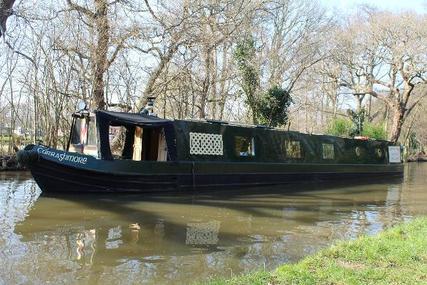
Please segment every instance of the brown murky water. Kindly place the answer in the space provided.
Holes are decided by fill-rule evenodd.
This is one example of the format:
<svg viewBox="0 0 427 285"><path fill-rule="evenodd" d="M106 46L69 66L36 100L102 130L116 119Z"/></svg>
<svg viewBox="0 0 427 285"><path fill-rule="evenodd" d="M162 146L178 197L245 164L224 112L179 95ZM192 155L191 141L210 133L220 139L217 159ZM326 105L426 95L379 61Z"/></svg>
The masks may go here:
<svg viewBox="0 0 427 285"><path fill-rule="evenodd" d="M296 261L329 245L338 239L352 239L362 234L374 234L400 221L427 214L427 164L411 164L406 167L404 179L361 185L346 183L339 185L295 185L244 190L192 195L177 194L149 197L144 196L90 195L44 196L29 175L25 173L0 173L0 284L187 284L217 276L229 277L244 272L260 269L272 269L283 263Z"/></svg>

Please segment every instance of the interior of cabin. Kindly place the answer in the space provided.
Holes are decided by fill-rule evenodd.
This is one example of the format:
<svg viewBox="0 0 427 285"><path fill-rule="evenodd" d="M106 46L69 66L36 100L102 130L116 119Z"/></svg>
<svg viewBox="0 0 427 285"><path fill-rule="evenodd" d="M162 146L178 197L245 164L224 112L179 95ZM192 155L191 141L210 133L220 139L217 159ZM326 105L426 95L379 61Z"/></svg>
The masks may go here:
<svg viewBox="0 0 427 285"><path fill-rule="evenodd" d="M132 160L139 161L143 160L148 161L167 161L167 149L166 140L163 128L145 128L136 126L134 129L134 133L132 149Z"/></svg>
<svg viewBox="0 0 427 285"><path fill-rule="evenodd" d="M166 139L164 129L160 127L158 128L135 126L122 127L110 126L110 133L109 137L110 145L110 149L114 159L124 159L138 161L166 161L168 153Z"/></svg>

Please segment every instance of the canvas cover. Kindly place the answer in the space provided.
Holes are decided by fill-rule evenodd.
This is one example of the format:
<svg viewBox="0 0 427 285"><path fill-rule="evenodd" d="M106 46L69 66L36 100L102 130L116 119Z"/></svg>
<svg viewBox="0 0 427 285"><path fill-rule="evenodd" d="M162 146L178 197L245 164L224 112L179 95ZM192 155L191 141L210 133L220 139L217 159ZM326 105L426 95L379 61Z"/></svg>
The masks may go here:
<svg viewBox="0 0 427 285"><path fill-rule="evenodd" d="M125 147L125 150L130 133L132 136L136 126L147 128L163 128L165 133L166 141L168 149L168 160L176 160L176 148L173 121L152 116L136 113L115 112L109 111L96 111L96 120L99 132L100 141L101 157L103 159L112 160L113 158L110 147L109 140L109 126L124 126L127 131Z"/></svg>

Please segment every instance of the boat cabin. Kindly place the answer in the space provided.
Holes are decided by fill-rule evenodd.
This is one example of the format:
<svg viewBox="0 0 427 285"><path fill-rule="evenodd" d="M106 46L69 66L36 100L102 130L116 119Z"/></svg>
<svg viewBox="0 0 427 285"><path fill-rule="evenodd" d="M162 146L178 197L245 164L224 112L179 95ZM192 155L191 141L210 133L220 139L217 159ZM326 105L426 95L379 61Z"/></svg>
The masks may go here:
<svg viewBox="0 0 427 285"><path fill-rule="evenodd" d="M146 115L129 113L101 111L96 111L95 113L83 112L74 113L70 138L68 145L68 151L80 153L89 155L106 160L121 159L125 159L139 161L161 161L174 160L174 138L172 121Z"/></svg>
<svg viewBox="0 0 427 285"><path fill-rule="evenodd" d="M72 130L68 146L68 151L91 155L104 160L165 161L208 161L241 162L302 163L331 164L387 164L391 162L400 163L400 158L396 161L391 161L389 155L389 148L394 146L389 141L344 138L325 135L313 135L296 132L274 129L263 126L247 126L218 121L167 120L153 116L136 113L128 113L105 111L90 112L76 112L73 116Z"/></svg>

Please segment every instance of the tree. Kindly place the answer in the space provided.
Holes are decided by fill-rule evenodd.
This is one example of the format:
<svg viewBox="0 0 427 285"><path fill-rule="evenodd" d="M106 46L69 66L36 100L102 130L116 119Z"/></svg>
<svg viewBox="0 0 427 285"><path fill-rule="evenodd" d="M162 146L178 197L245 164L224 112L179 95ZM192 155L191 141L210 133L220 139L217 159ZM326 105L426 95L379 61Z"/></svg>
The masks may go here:
<svg viewBox="0 0 427 285"><path fill-rule="evenodd" d="M12 14L12 8L15 1L16 0L0 0L0 37L4 36L4 35L6 31L6 26L7 20Z"/></svg>
<svg viewBox="0 0 427 285"><path fill-rule="evenodd" d="M205 117L222 118L227 97L230 93L230 86L235 73L231 64L232 60L232 47L240 29L250 21L254 6L249 0L222 0L218 1L210 0L203 1L184 1L172 4L166 2L144 1L144 7L148 11L144 23L142 43L134 48L148 57L153 64L147 69L147 80L137 104L138 109L143 107L147 97L158 97L157 101L161 101L168 112L175 113L174 107L178 103L180 107L180 116L205 118ZM188 94L176 94L177 89ZM184 102L178 101L185 98L190 101ZM181 108L182 104L187 107ZM183 78L187 82L182 82Z"/></svg>
<svg viewBox="0 0 427 285"><path fill-rule="evenodd" d="M262 61L263 76L262 80L268 85L268 88L275 86L282 86L289 94L297 86L302 76L306 73L314 66L326 58L328 54L323 51L321 47L326 45L327 34L329 30L331 20L327 16L325 11L316 1L300 0L286 0L282 1L266 1L263 7L264 13L261 13L259 27L254 29L257 30L257 38L263 47L261 51Z"/></svg>
<svg viewBox="0 0 427 285"><path fill-rule="evenodd" d="M347 26L340 28L336 33L336 48L333 53L337 61L344 67L340 85L358 96L358 108L360 108L365 97L369 95L383 102L391 112L391 128L389 132L389 139L394 142L398 140L405 120L417 104L420 102L421 98L411 101L412 96L417 87L426 83L427 65L425 58L427 47L423 39L427 38L427 29L425 29L427 17L411 13L401 14L394 14L390 12L382 12L367 10L364 17L359 17L350 21Z"/></svg>
<svg viewBox="0 0 427 285"><path fill-rule="evenodd" d="M240 86L246 97L246 101L252 112L252 119L254 124L262 123L271 127L275 127L286 123L288 119L288 108L292 101L290 93L277 85L270 88L264 94L259 94L259 74L258 67L256 64L256 51L254 38L250 36L246 36L237 44L234 54L241 77L241 81Z"/></svg>
<svg viewBox="0 0 427 285"><path fill-rule="evenodd" d="M91 10L85 6L78 5L71 0L67 0L70 9L82 16L82 22L85 23L90 31L94 31L95 41L87 48L91 54L86 54L80 49L73 47L62 46L63 49L76 54L91 61L92 77L92 97L93 103L92 107L95 109L106 109L105 86L105 77L107 72L111 65L115 60L118 54L125 46L125 42L131 37L136 35L138 31L131 27L117 38L113 38L113 33L110 26L109 15L109 11L116 1L109 2L106 0L93 0L94 9ZM113 49L110 56L109 55L109 49Z"/></svg>
<svg viewBox="0 0 427 285"><path fill-rule="evenodd" d="M193 15L190 10L190 6L188 1L184 1L181 6L175 9L165 4L159 3L154 9L148 0L144 0L144 4L149 14L150 18L147 28L142 27L142 37L145 42L142 48L136 45L132 46L138 51L153 57L157 63L152 67L143 91L136 104L136 109L139 110L144 107L149 97L158 97L157 91L158 83L162 74L166 71L169 64L181 46L192 41L188 36L193 29L192 20Z"/></svg>
<svg viewBox="0 0 427 285"><path fill-rule="evenodd" d="M270 127L275 127L287 124L288 118L288 109L292 101L290 94L285 90L277 86L273 86L275 87L270 88L266 93L262 95L260 100L259 100L257 109L258 111L257 115L259 118L259 122L266 125Z"/></svg>
<svg viewBox="0 0 427 285"><path fill-rule="evenodd" d="M235 50L234 55L240 75L241 79L240 86L246 97L246 101L252 112L252 120L254 124L258 124L258 110L257 93L259 86L259 72L255 62L256 57L255 56L256 50L255 46L255 42L252 36L245 36L237 45Z"/></svg>

